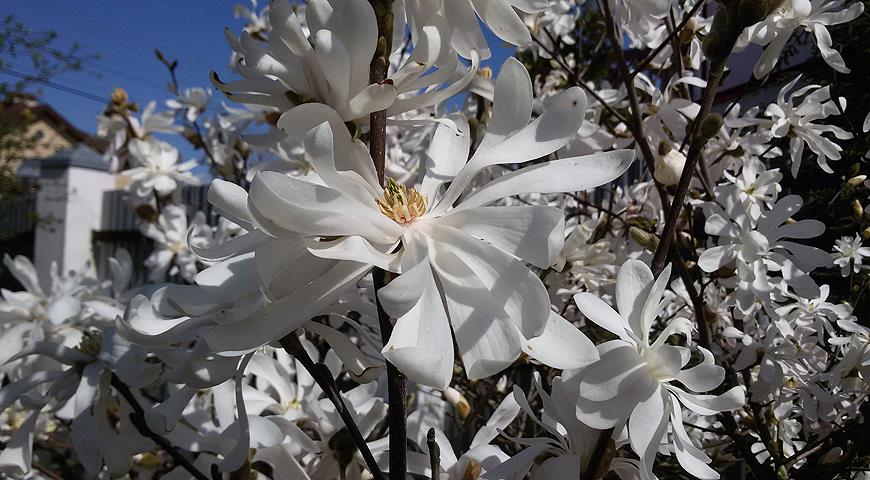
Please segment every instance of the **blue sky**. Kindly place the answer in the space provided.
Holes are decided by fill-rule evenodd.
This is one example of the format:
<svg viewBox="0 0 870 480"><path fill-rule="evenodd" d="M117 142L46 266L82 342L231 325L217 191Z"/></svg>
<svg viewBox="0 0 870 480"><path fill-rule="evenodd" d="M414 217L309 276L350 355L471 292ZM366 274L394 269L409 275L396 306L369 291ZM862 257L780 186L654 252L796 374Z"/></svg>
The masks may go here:
<svg viewBox="0 0 870 480"><path fill-rule="evenodd" d="M101 58L80 72L66 74L53 78L55 82L105 99L116 86L124 87L132 99L143 105L154 98L161 102L170 96L165 87L169 79L165 67L155 58L154 49L159 48L167 57L179 60L178 74L181 87L203 86L210 87L209 72L214 69L225 79L233 78L227 67L230 51L224 37L224 28L229 27L238 34L243 24L242 20L233 18L233 5L238 2L247 4L248 0L78 0L5 0L0 9L0 16L13 15L34 31L54 30L58 35L56 46L62 49L77 41L86 52L99 54ZM95 132L96 118L104 107L99 102L43 86L42 100L51 105L76 126L90 133ZM487 32L495 57L488 62L495 70L513 50L504 47L502 42ZM174 141L185 156L191 156L193 151ZM222 102L222 95L217 92L213 98Z"/></svg>

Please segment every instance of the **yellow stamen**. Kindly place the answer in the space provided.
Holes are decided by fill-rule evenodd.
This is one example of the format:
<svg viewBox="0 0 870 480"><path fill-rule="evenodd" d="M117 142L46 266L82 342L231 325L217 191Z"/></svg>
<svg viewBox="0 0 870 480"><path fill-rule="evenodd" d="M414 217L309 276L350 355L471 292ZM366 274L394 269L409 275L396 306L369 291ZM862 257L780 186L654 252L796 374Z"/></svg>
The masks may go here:
<svg viewBox="0 0 870 480"><path fill-rule="evenodd" d="M426 213L428 203L426 197L414 189L398 183L390 177L386 179L387 184L382 198L378 199L377 203L381 212L385 215L401 225L409 224Z"/></svg>

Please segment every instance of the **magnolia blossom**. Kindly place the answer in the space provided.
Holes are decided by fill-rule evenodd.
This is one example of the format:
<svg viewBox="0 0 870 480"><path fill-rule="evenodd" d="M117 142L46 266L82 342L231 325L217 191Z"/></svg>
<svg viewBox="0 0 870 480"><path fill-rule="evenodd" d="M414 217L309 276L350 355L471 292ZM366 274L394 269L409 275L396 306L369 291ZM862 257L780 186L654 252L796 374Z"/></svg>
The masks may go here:
<svg viewBox="0 0 870 480"><path fill-rule="evenodd" d="M514 420L521 410L513 396L508 395L497 406L490 417L475 434L468 450L457 457L454 448L447 435L439 429L426 424L427 418L422 410L417 410L408 417L407 437L419 446L420 452L408 452L409 472L428 478L433 478L430 460L432 453L429 448L428 439L429 427L433 430L435 443L438 447L441 473L437 480L458 480L490 478L488 471L492 469L498 470L500 464L509 458L499 447L490 444L495 437ZM383 465L383 470L388 471L389 452L383 452L378 459Z"/></svg>
<svg viewBox="0 0 870 480"><path fill-rule="evenodd" d="M782 292L784 297L794 299L794 302L777 308L776 313L783 319L800 326L811 327L819 334L820 341L825 341L822 333L826 332L832 335L837 335L833 325L840 320L849 318L852 310L848 304L835 304L827 301L830 291L830 285L821 285L820 294L817 298L805 298L792 294L787 291Z"/></svg>
<svg viewBox="0 0 870 480"><path fill-rule="evenodd" d="M863 258L870 256L870 247L862 247L862 239L859 234L855 234L854 237L845 236L835 241L834 252L832 253L833 263L841 268L841 275L845 277L849 275L850 271L855 273L859 273L863 265Z"/></svg>
<svg viewBox="0 0 870 480"><path fill-rule="evenodd" d="M541 385L540 376L536 371L530 395L539 395L543 406L543 413L540 418L536 416L525 394L515 384L513 392L513 399L532 421L543 429L548 436L528 439L520 438L511 439L525 447L520 453L483 475L482 479L522 478L528 473L533 480L566 479L580 478L592 459L597 438L601 432L590 427L578 420L575 409L581 376L581 370L568 370L553 379L551 394L547 394ZM618 457L611 460L609 468L625 480L638 479L638 464L636 460ZM621 446L626 441L619 441L616 446ZM543 457L541 464L535 462Z"/></svg>
<svg viewBox="0 0 870 480"><path fill-rule="evenodd" d="M739 175L734 176L725 172L724 176L733 183L745 210L750 216L757 219L760 215L763 208L770 208L776 200L781 189L779 182L783 177L778 169L765 169L764 164L756 157L752 157L742 167Z"/></svg>
<svg viewBox="0 0 870 480"><path fill-rule="evenodd" d="M670 280L670 265L655 279L647 265L638 260L629 260L620 267L616 287L617 311L592 294L579 292L574 298L580 311L590 320L619 338L597 346L602 358L581 373L577 414L580 421L594 428L605 429L627 424L631 447L640 457L641 478L652 478L652 467L656 454L669 426L673 430L672 445L680 465L691 475L705 479L718 479L719 475L706 465L711 459L692 443L684 428L682 406L700 415L709 415L741 407L744 401L743 387L735 386L719 396L699 394L716 389L725 378L725 370L714 363L713 354L699 346L703 359L698 365L688 366L691 356L689 348L664 343L673 334L684 335L689 341L692 326L689 320L677 317L668 322L655 340L651 342L650 331L664 304L662 296ZM684 387L676 386L672 381L679 381Z"/></svg>
<svg viewBox="0 0 870 480"><path fill-rule="evenodd" d="M200 180L190 172L198 165L196 158L179 164L179 152L167 143L154 139L150 139L146 141L135 139L128 144L130 153L140 166L123 171L122 175L132 180L128 188L134 192L140 197L146 197L152 193L161 196L167 196L177 189L179 182L192 185L200 185Z"/></svg>
<svg viewBox="0 0 870 480"><path fill-rule="evenodd" d="M393 334L382 353L418 383L443 388L449 383L453 370L452 325L469 378L481 378L496 373L514 361L522 351L547 363L566 365L589 363L589 341L550 310L547 293L540 279L526 267L526 261L544 269L556 263L564 237L561 211L550 207L507 207L487 206L496 201L516 194L579 191L613 180L630 165L634 152L620 151L541 163L506 174L454 204L478 172L490 165L521 163L544 156L565 145L583 121L586 99L578 89L571 89L530 125L531 81L519 61L507 61L496 85L494 107L498 113L473 157L468 161L468 127L439 126L428 153L427 172L419 191L388 180L385 190L378 185L369 155L350 140L338 119L319 125L305 136L305 150L317 176L303 179L264 171L255 178L249 195L226 189L216 199L219 209L229 212L245 202L262 230L269 235L297 242L300 236L313 256L345 262L359 276L373 266L403 274L378 293L385 310L398 319ZM292 327L278 313L282 299L267 307L276 313L249 320L251 347L270 341L275 334ZM574 342L570 348L555 355L562 342ZM239 341L237 325L232 327L232 341ZM272 265L285 262L280 256L267 261Z"/></svg>
<svg viewBox="0 0 870 480"><path fill-rule="evenodd" d="M38 342L17 350L9 362L36 357L50 359L65 368L34 372L0 389L0 412L19 400L27 413L27 418L12 436L0 456L0 472L18 475L29 473L31 468L32 445L37 420L43 410L53 409L58 417L72 422L72 442L80 462L91 475L98 475L104 468L113 475L124 475L130 469L130 456L148 449L148 444L129 422L129 405L121 404L119 411L109 387L112 373L129 386L142 387L154 381L160 368L145 362L145 350L121 338L113 328L102 331L86 331L77 347L72 348L50 341ZM122 413L116 424L109 420L112 413Z"/></svg>
<svg viewBox="0 0 870 480"><path fill-rule="evenodd" d="M145 265L150 271L149 277L151 281L158 282L165 280L167 274L172 275L178 275L190 282L198 272L196 265L197 260L190 250L188 243L188 232L189 228L196 230L205 225L205 214L198 211L189 225L185 208L174 205L167 205L160 214L156 224L147 224L142 227L142 234L156 242L156 248L145 261Z"/></svg>
<svg viewBox="0 0 870 480"><path fill-rule="evenodd" d="M90 324L83 303L90 298L98 286L90 274L90 263L79 270L61 274L56 263L51 263L50 282L45 288L38 277L34 265L25 256L17 256L13 259L8 254L3 257L3 264L17 281L24 287L24 291L14 292L4 289L0 293L0 369L0 378L5 377L18 363L6 363L13 356L27 347L44 340L52 339L67 345L73 345L81 338L81 332L74 327Z"/></svg>
<svg viewBox="0 0 870 480"><path fill-rule="evenodd" d="M378 37L375 13L367 0L316 0L308 3L305 13L309 34L303 30L302 21L288 2L273 2L269 12L272 30L265 46L244 32L240 39L228 34L229 43L239 58L233 68L243 79L223 84L213 73L213 83L231 99L241 103L263 106L279 115L310 102L318 102L331 106L344 121L367 125L370 112L387 110L388 117L437 104L460 92L473 79L479 61L475 55L471 66L466 69L449 47L449 39L441 34L445 29L443 17L427 17L420 27L421 34L416 47L400 68L389 75L387 81L377 84L369 84L369 65L377 47ZM264 137L247 137L252 143L263 144L280 140L284 134L275 130ZM300 137L304 131L291 132ZM426 72L434 67L438 69L434 72Z"/></svg>
<svg viewBox="0 0 870 480"><path fill-rule="evenodd" d="M770 130L774 137L779 138L790 137L791 174L796 177L799 170L805 144L816 155L819 166L827 173L834 173L827 163L828 159L840 161L842 148L823 134L830 133L840 140L852 139L852 134L834 125L821 125L814 122L842 112L846 108L845 98L831 99L830 88L817 85L809 85L792 92L786 101L785 94L794 88L802 76L798 75L795 79L780 90L776 104L769 104L764 114L773 120ZM796 99L803 97L800 104L796 105Z"/></svg>
<svg viewBox="0 0 870 480"><path fill-rule="evenodd" d="M442 32L448 39L452 48L464 58L473 59L479 56L482 60L491 57L491 51L478 23L478 18L497 36L502 40L513 45L526 45L532 42L530 32L516 10L527 13L542 12L550 6L551 0L404 0L396 3L400 10L396 16L399 21L404 15L410 28L416 48L422 36L423 26L435 15L443 16L446 21Z"/></svg>
<svg viewBox="0 0 870 480"><path fill-rule="evenodd" d="M816 237L824 232L826 226L818 220L806 219L795 222L785 222L802 207L803 201L799 196L791 195L778 200L770 210L764 210L757 219L750 217L734 193L721 195L716 198L724 209L718 205L710 205L704 232L719 237L719 245L705 250L699 258L698 264L704 272L713 272L736 261L737 274L741 282L738 288L737 304L746 312L753 302L753 296L766 306L770 306L771 286L767 271L779 271L785 281L801 295L810 297L818 295L818 287L807 274L816 268L831 265L830 255L816 248L787 240L787 238L803 239Z"/></svg>
<svg viewBox="0 0 870 480"><path fill-rule="evenodd" d="M765 20L749 28L744 32L741 44L745 45L747 40L766 47L754 68L754 76L760 79L765 77L772 71L788 41L796 30L803 29L813 35L822 57L829 66L842 73L850 72L840 54L832 48L832 39L826 27L852 21L863 13L864 5L859 1L854 2L845 9L845 0L784 0Z"/></svg>
<svg viewBox="0 0 870 480"><path fill-rule="evenodd" d="M104 156L113 160L113 171L123 165L118 157L130 138L145 140L149 139L153 133L178 133L184 128L175 124L174 112L170 111L156 112L156 101L151 101L144 108L139 118L126 112L124 114L114 113L101 115L97 120L97 137L109 139L109 144Z"/></svg>
<svg viewBox="0 0 870 480"><path fill-rule="evenodd" d="M211 98L211 91L200 87L196 87L183 90L176 99L172 99L165 101L168 108L184 112L185 119L189 122L194 122L199 114L205 111Z"/></svg>

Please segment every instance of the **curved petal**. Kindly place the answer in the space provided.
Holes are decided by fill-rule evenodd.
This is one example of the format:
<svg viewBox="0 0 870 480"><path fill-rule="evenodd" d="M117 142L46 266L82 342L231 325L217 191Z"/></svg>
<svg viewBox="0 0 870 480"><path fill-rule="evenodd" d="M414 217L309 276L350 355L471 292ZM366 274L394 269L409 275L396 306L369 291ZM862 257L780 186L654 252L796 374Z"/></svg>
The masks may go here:
<svg viewBox="0 0 870 480"><path fill-rule="evenodd" d="M590 339L579 329L555 312L550 312L548 323L543 333L539 336L525 341L524 352L532 358L548 366L559 369L575 369L585 367L599 360L599 353Z"/></svg>
<svg viewBox="0 0 870 480"><path fill-rule="evenodd" d="M632 163L636 155L634 150L618 150L579 157L569 158L540 163L511 172L491 181L461 202L456 208L463 209L484 205L505 197L533 193L555 193L584 191L607 183L621 176Z"/></svg>
<svg viewBox="0 0 870 480"><path fill-rule="evenodd" d="M418 303L403 316L397 319L392 335L382 351L384 358L395 365L411 380L434 388L443 389L449 385L453 370L453 344L448 317L431 269L429 269L423 285L422 295Z"/></svg>

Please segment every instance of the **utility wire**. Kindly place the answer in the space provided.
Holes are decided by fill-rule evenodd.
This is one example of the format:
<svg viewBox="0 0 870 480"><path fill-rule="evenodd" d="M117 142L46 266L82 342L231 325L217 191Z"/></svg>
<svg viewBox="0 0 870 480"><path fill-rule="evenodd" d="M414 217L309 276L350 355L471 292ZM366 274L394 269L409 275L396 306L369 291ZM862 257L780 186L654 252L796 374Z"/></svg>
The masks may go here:
<svg viewBox="0 0 870 480"><path fill-rule="evenodd" d="M71 87L23 73L3 67L0 67L0 71L11 76L30 81L42 84L48 87L90 100L97 102L103 105L107 103L107 98L103 97L72 87Z"/></svg>
<svg viewBox="0 0 870 480"><path fill-rule="evenodd" d="M88 60L83 62L81 66L82 70L101 76L102 74L116 75L135 82L157 88L166 92L166 85L149 79L138 76L122 70L104 64L95 60ZM62 51L43 46L37 46L36 49L44 51L53 55L65 55Z"/></svg>

